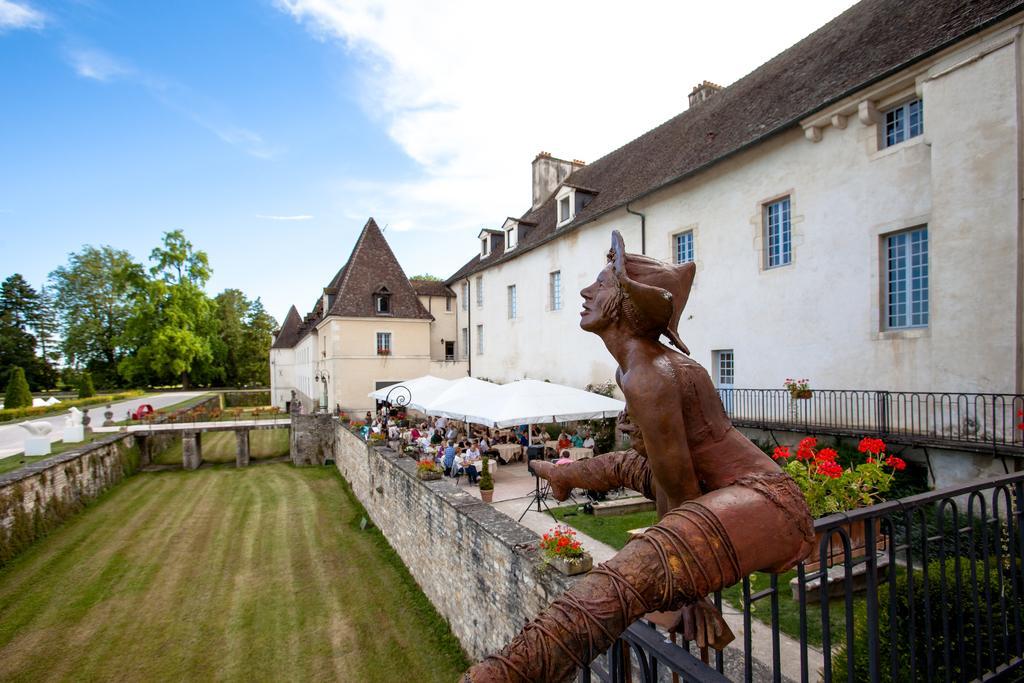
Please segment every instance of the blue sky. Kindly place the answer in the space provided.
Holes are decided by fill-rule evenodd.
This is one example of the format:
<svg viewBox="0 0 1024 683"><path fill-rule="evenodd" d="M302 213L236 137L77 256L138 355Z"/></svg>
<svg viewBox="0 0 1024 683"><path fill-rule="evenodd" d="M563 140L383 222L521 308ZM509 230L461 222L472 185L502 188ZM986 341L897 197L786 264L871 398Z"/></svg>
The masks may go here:
<svg viewBox="0 0 1024 683"><path fill-rule="evenodd" d="M594 159L682 110L689 87L705 78L727 85L848 7L850 1L752 5L723 23L714 9L689 3L582 3L364 2L360 0L238 0L156 2L0 0L0 278L19 271L36 286L84 244L111 244L144 260L166 230L182 229L196 246L208 252L214 269L210 293L234 286L263 301L279 320L292 302L304 311L346 258L366 217L375 216L407 271L449 275L473 254L476 232L529 208L529 161L542 149L567 158Z"/></svg>

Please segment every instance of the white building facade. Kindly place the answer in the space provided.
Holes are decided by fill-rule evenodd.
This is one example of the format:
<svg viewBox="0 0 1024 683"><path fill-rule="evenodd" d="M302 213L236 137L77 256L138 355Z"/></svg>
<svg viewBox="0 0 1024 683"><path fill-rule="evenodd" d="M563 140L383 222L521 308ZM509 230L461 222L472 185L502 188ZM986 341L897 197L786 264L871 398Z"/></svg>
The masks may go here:
<svg viewBox="0 0 1024 683"><path fill-rule="evenodd" d="M678 333L720 387L781 388L785 378L808 378L813 388L1022 393L1024 277L1022 227L1022 25L1024 17L1007 3L973 7L971 17L947 3L917 3L905 20L947 31L909 46L893 43L898 30L879 37L880 46L846 44L836 35L870 27L877 3L862 3L739 82L692 104L690 110L589 166L541 155L535 161L532 209L479 235L482 252L446 282L457 295L459 335L473 375L506 382L526 376L579 386L613 380L615 364L597 337L579 329L580 292L603 266L613 228L623 233L627 250L667 261L695 260L698 272ZM801 107L763 99L764 88L823 77L843 64L845 81L831 88L816 81L818 99ZM875 49L884 54L854 73L852 49ZM563 164L564 177L536 171L538 165ZM611 168L639 164L627 178ZM773 120L771 111L788 106L791 110ZM701 158L702 145L718 146Z"/></svg>

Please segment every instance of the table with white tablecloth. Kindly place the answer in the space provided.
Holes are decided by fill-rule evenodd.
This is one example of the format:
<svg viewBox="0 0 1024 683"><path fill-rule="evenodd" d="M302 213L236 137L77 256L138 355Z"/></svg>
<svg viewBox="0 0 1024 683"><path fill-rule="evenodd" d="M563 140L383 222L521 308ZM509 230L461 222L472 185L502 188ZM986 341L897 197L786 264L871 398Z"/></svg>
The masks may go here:
<svg viewBox="0 0 1024 683"><path fill-rule="evenodd" d="M522 446L518 444L509 444L496 444L491 447L494 450L498 452L498 456L504 464L512 461L521 459L522 455Z"/></svg>
<svg viewBox="0 0 1024 683"><path fill-rule="evenodd" d="M560 458L567 458L574 461L593 457L594 453L592 448L572 447L570 448L562 449L559 454Z"/></svg>

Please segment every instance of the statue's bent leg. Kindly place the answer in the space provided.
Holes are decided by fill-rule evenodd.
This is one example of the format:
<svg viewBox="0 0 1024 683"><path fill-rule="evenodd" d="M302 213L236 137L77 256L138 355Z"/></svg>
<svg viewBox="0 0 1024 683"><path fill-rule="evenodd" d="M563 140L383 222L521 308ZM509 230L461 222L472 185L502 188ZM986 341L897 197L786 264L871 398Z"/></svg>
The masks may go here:
<svg viewBox="0 0 1024 683"><path fill-rule="evenodd" d="M648 612L675 609L739 581L744 576L758 570L781 571L803 558L811 548L811 521L800 491L788 476L781 473L749 478L746 483L721 489L679 506L607 562L597 567L526 627L501 653L489 657L466 672L466 680L482 683L525 681L562 681L603 653L630 624Z"/></svg>
<svg viewBox="0 0 1024 683"><path fill-rule="evenodd" d="M603 454L595 457L561 465L536 460L530 464L534 472L551 483L552 493L557 500L565 500L573 488L579 488L603 492L624 486L639 492L649 499L654 499L654 493L652 475L647 459L633 450L628 450Z"/></svg>

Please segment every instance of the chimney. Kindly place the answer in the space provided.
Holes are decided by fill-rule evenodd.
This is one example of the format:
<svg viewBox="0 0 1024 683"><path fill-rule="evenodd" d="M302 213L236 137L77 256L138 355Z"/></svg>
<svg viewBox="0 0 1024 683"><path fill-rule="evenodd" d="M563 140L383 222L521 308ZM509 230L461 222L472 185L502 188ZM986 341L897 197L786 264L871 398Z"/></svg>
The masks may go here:
<svg viewBox="0 0 1024 683"><path fill-rule="evenodd" d="M689 107L693 107L697 104L706 100L722 90L722 86L713 83L706 80L700 84L696 85L688 96L689 102Z"/></svg>
<svg viewBox="0 0 1024 683"><path fill-rule="evenodd" d="M570 161L553 157L550 153L541 151L532 162L532 209L535 210L548 199L559 185L563 181L573 172L585 166L585 162L578 160Z"/></svg>

